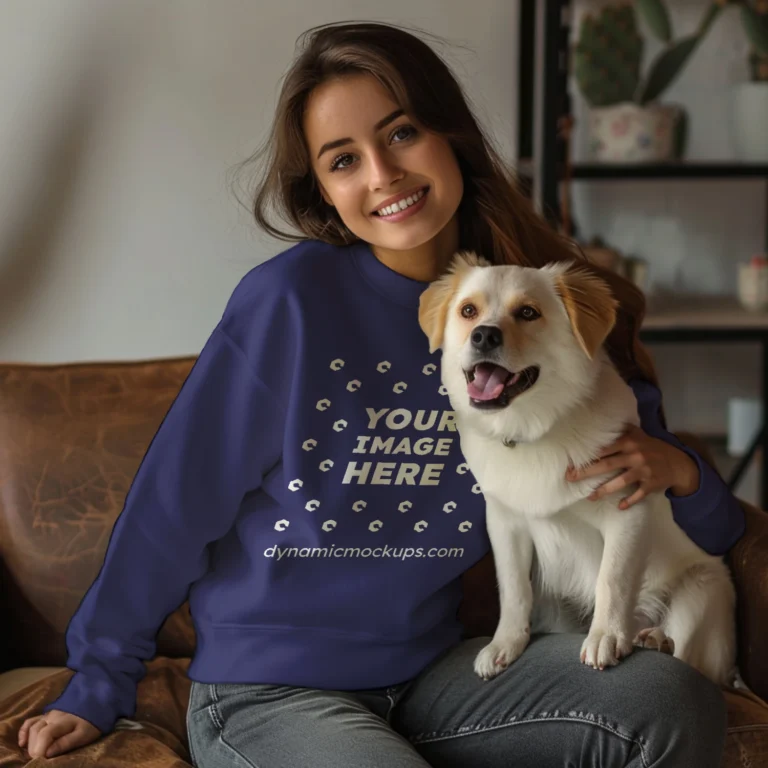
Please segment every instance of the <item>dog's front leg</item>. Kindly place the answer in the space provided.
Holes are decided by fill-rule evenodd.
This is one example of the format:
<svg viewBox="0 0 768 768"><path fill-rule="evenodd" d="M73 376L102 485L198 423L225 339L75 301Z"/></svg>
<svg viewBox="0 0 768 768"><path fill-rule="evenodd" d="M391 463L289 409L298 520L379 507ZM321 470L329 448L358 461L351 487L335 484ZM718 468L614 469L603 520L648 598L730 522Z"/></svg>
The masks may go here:
<svg viewBox="0 0 768 768"><path fill-rule="evenodd" d="M615 507L616 501L606 499L601 515L601 528L604 538L604 547L596 585L594 614L590 629L581 649L581 662L598 669L613 666L633 650L633 628L634 616L641 580L647 564L650 505L641 501L629 511L620 511Z"/></svg>
<svg viewBox="0 0 768 768"><path fill-rule="evenodd" d="M530 575L533 551L532 538L524 521L516 519L514 515L491 500L487 500L487 527L493 550L500 600L500 620L491 642L480 651L475 660L474 670L482 678L488 680L496 676L521 655L530 640L530 619L532 604L532 590Z"/></svg>

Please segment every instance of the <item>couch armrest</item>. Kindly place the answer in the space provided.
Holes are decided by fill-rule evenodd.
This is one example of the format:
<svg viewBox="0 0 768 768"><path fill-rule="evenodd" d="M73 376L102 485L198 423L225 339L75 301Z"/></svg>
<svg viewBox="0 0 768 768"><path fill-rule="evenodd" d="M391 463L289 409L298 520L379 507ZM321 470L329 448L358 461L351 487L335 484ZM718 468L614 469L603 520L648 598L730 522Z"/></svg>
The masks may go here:
<svg viewBox="0 0 768 768"><path fill-rule="evenodd" d="M737 595L738 647L738 664L744 681L759 696L768 701L768 512L762 511L745 502L741 502L745 510L746 532L728 553L727 562L733 574Z"/></svg>
<svg viewBox="0 0 768 768"><path fill-rule="evenodd" d="M11 581L11 577L1 555L0 558L0 617L2 617L3 630L0 633L0 674L1 674L15 667L16 660L12 655L10 625L13 619L8 597L10 593Z"/></svg>

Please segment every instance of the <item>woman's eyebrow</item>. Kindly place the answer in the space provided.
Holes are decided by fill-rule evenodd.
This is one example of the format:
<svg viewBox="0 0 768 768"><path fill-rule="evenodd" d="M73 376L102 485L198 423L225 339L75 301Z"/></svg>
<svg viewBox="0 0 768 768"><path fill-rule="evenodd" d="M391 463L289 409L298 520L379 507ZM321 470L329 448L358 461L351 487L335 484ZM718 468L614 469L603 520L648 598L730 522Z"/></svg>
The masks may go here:
<svg viewBox="0 0 768 768"><path fill-rule="evenodd" d="M347 137L325 143L320 149L317 156L318 159L327 151L344 145L352 142L353 138ZM377 122L374 127L374 131L378 131L405 113L403 109L397 109Z"/></svg>

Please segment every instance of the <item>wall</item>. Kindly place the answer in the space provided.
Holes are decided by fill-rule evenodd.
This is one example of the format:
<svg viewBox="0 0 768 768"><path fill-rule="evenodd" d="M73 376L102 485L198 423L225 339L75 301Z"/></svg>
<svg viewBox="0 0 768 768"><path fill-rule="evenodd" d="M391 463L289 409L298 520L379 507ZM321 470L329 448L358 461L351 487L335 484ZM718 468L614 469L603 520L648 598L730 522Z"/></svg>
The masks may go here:
<svg viewBox="0 0 768 768"><path fill-rule="evenodd" d="M280 4L239 0L133 0L129 3L103 3L98 0L5 0L0 28L0 159L0 360L39 362L140 358L197 353L217 321L236 282L248 269L287 246L259 235L235 199L229 172L258 146L269 127L280 78L292 58L296 38L305 28L335 20L366 19L413 25L447 39L449 48L438 47L451 62L508 159L516 145L517 3L506 0L478 0L471 5L455 0L391 0L385 4L364 0L283 0Z"/></svg>

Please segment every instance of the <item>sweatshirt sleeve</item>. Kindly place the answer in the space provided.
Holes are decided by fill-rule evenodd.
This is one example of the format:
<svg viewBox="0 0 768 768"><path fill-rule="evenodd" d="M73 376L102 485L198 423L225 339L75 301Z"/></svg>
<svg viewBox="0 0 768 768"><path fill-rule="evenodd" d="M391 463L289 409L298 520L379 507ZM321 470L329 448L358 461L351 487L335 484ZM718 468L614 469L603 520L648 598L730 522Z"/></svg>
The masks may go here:
<svg viewBox="0 0 768 768"><path fill-rule="evenodd" d="M692 540L709 554L722 556L741 538L745 529L745 516L742 507L718 473L694 451L680 442L676 436L665 429L660 419L661 392L652 383L639 379L630 382L638 402L638 412L642 427L647 434L671 444L685 453L697 464L700 475L699 488L688 496L676 496L668 489L665 494L671 503L674 519Z"/></svg>
<svg viewBox="0 0 768 768"><path fill-rule="evenodd" d="M220 323L210 336L148 448L127 494L125 505L114 526L101 570L70 622L66 636L69 668L76 672L60 697L45 708L62 710L83 717L104 733L111 731L119 717L132 717L136 704L136 688L146 671L144 663L156 654L156 636L164 620L186 599L190 585L207 572L209 544L222 537L232 526L244 495L260 485L263 478L280 459L284 419L281 407L250 366L247 357Z"/></svg>

